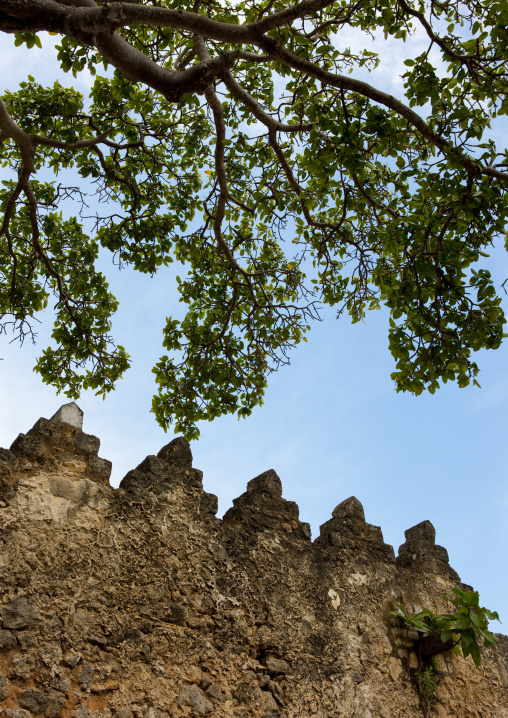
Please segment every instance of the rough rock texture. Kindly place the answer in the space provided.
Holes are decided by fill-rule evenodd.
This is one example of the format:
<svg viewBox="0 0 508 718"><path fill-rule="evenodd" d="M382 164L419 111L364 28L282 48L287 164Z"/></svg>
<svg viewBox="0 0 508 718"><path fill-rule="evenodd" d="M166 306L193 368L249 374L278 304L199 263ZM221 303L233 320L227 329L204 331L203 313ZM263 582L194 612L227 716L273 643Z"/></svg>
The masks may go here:
<svg viewBox="0 0 508 718"><path fill-rule="evenodd" d="M153 718L195 716L247 718L398 718L426 716L438 718L508 718L508 639L502 636L496 650L484 651L482 668L476 671L472 662L447 652L437 657L439 676L434 700L424 706L417 691L411 636L387 615L395 600L445 611L442 595L461 582L449 565L446 550L435 544L435 531L428 521L408 530L397 560L377 527L366 524L361 503L354 496L338 505L314 543L295 503L283 499L280 480L272 469L250 481L246 491L220 521L215 516L217 498L203 491L201 472L193 468L190 447L178 438L127 474L118 490L108 487L110 463L98 457L99 441L74 425L58 420L75 414L66 410L49 421L41 418L30 432L17 438L9 451L0 449L0 718L102 718Z"/></svg>

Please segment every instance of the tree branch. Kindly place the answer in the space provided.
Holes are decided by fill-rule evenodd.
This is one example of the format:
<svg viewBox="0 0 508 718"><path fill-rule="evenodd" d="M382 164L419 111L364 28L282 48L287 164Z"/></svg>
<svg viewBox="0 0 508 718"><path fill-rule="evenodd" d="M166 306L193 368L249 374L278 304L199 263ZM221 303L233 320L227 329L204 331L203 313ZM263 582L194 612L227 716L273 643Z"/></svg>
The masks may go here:
<svg viewBox="0 0 508 718"><path fill-rule="evenodd" d="M265 112L259 104L234 78L230 71L226 70L221 78L222 80L233 96L240 100L252 113L260 122L270 129L288 133L293 132L308 131L316 124L311 122L292 125L281 123Z"/></svg>
<svg viewBox="0 0 508 718"><path fill-rule="evenodd" d="M214 233L218 245L222 250L232 268L236 271L241 271L229 247L222 236L222 224L225 213L226 201L229 194L225 164L225 148L226 130L222 105L217 96L213 87L209 85L205 91L205 97L213 113L216 131L215 158L215 168L220 191L214 218ZM194 45L201 61L208 61L209 54L204 41L199 35L194 35Z"/></svg>

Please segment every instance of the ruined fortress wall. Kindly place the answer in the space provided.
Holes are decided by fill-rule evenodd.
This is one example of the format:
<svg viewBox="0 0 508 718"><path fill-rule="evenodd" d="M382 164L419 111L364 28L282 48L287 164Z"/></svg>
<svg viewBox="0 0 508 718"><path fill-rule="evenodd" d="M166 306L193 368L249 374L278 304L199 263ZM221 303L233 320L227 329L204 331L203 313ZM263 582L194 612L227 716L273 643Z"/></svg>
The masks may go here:
<svg viewBox="0 0 508 718"><path fill-rule="evenodd" d="M483 651L482 668L450 652L438 655L438 681L434 699L426 704L419 696L414 672L418 664L410 638L388 613L394 599L410 606L447 610L442 594L461 584L428 521L408 530L397 559L378 528L365 522L362 505L353 497L340 504L313 543L308 525L299 521L297 505L283 498L280 480L272 469L252 480L222 520L216 519L217 498L203 490L201 472L193 467L189 444L177 438L128 474L116 491L109 486L110 463L98 457L99 440L82 432L78 408L69 404L51 420L40 419L26 435L20 434L9 450L0 450L0 718L89 718L179 718L183 716L290 718L508 718L508 638L501 637L497 648Z"/></svg>

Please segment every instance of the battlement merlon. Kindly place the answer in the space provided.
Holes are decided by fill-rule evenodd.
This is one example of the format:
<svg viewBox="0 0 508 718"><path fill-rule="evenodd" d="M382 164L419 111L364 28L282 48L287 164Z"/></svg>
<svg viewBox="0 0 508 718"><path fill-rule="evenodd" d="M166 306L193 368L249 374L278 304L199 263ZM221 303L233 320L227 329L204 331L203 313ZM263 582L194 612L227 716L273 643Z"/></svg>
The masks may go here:
<svg viewBox="0 0 508 718"><path fill-rule="evenodd" d="M3 450L4 464L16 465L24 474L38 471L42 468L55 470L60 466L65 465L71 468L73 463L79 464L84 476L95 483L108 486L112 467L111 462L98 456L100 441L97 437L82 432L83 413L76 403L72 402L61 407L50 419L40 418L26 434L20 434L15 440L7 453ZM11 481L11 489L15 482Z"/></svg>

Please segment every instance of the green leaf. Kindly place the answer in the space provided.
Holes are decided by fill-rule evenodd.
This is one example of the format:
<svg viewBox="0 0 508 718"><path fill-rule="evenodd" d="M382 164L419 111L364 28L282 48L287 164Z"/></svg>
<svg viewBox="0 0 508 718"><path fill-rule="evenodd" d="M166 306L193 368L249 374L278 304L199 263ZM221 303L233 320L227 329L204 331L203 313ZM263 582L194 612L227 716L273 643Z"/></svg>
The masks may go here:
<svg viewBox="0 0 508 718"><path fill-rule="evenodd" d="M473 644L472 642L470 649L470 653L473 659L476 668L479 668L481 664L481 655L479 647L475 641Z"/></svg>

